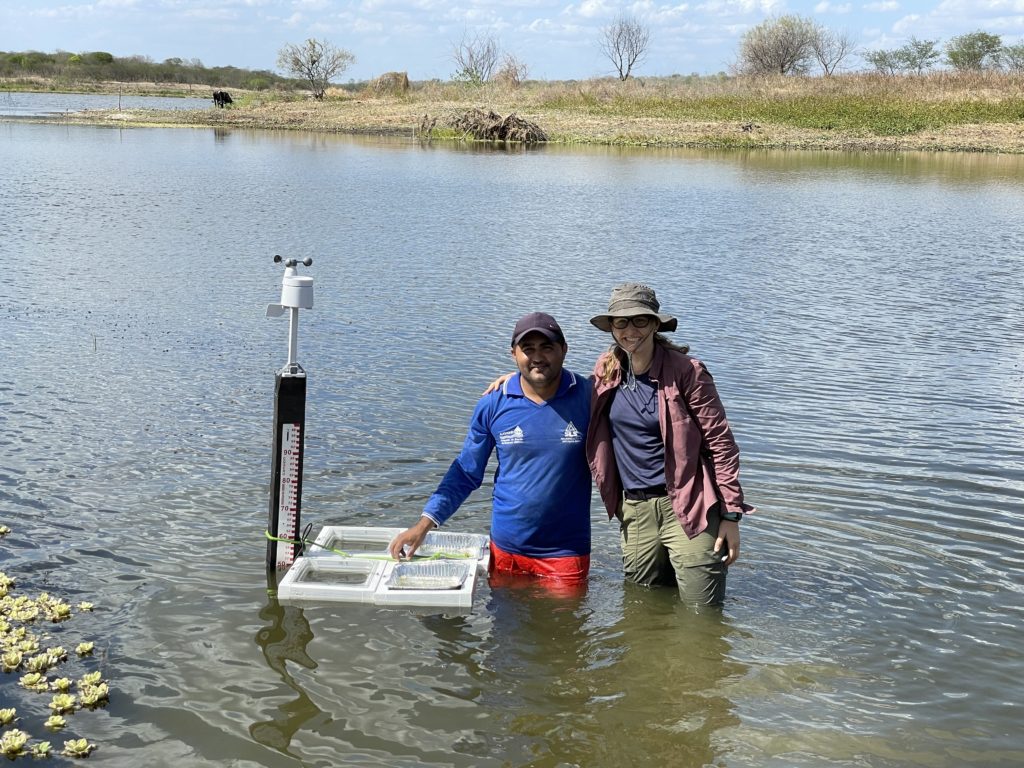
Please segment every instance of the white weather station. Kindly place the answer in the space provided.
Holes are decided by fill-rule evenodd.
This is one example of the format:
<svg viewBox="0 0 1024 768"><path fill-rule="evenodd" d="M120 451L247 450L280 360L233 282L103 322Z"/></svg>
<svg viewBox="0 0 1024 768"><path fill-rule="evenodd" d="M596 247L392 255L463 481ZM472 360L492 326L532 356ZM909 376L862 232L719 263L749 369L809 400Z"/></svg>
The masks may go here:
<svg viewBox="0 0 1024 768"><path fill-rule="evenodd" d="M486 574L489 558L489 541L487 535L431 531L413 560L397 562L388 555L388 545L401 528L375 527L325 526L311 543L300 533L307 373L298 362L299 309L313 309L313 277L298 274L298 266L312 267L312 258L297 259L274 256L274 263L284 264L280 302L267 307L267 318L289 314L288 360L275 376L274 427L266 562L268 571L287 571L277 584L277 599L288 602L339 601L402 606L424 606L467 611L472 608L473 592L478 576Z"/></svg>

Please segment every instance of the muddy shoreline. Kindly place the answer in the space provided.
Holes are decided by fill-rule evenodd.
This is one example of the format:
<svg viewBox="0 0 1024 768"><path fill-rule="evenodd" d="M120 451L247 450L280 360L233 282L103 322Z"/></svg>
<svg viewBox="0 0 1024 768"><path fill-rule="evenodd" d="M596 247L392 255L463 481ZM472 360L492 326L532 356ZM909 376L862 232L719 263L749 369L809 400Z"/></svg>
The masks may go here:
<svg viewBox="0 0 1024 768"><path fill-rule="evenodd" d="M514 113L539 125L547 134L552 145L584 145L758 149L782 149L883 152L916 151L1024 154L1024 121L1005 123L958 124L901 135L876 135L866 130L827 130L800 128L781 123L684 120L654 116L593 115L578 110L541 107L510 95L484 104L467 100L372 97L362 96L315 101L304 99L286 101L248 97L226 109L171 110L134 109L90 111L29 118L5 118L47 123L109 125L125 127L166 127L170 126L302 131L366 135L415 136L426 115L444 127L447 116L479 106L503 114ZM437 141L464 141L466 137L442 128L428 137Z"/></svg>

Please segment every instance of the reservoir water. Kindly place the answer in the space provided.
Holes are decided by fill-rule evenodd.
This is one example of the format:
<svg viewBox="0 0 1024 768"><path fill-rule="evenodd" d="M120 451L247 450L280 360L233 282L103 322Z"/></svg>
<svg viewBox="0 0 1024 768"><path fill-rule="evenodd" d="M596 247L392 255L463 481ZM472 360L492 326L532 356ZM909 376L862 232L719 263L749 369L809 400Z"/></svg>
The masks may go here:
<svg viewBox="0 0 1024 768"><path fill-rule="evenodd" d="M319 134L43 125L0 122L0 459L0 569L16 580L15 595L46 593L97 607L47 630L65 648L93 639L94 659L67 663L102 670L112 690L108 707L71 714L63 734L43 729L49 698L18 687L18 673L0 675L0 706L17 707L20 728L57 745L79 735L97 744L92 766L679 766L1006 767L1024 764L1021 703L1024 699L1024 280L1024 157L545 148L528 151ZM593 571L586 594L570 597L482 582L468 616L354 604L280 605L269 591L264 562L274 372L286 361L288 323L263 316L281 290L273 254L314 258L316 308L302 313L298 358L309 373L303 519L314 525L410 525L459 448L475 400L488 381L511 366L507 344L515 319L529 310L552 311L568 334L568 366L586 373L609 339L588 324L618 281L646 280L680 322L677 334L714 373L742 450L744 489L759 512L742 524L743 546L721 613L686 610L671 591L635 588L621 578L616 533L595 499ZM490 510L486 484L455 516L451 529L485 534Z"/></svg>

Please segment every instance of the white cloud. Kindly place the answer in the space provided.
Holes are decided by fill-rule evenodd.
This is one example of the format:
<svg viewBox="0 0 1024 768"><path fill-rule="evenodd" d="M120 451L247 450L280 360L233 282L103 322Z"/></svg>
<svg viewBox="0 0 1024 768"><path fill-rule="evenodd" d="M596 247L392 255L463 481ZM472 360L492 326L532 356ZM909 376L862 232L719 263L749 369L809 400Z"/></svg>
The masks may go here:
<svg viewBox="0 0 1024 768"><path fill-rule="evenodd" d="M871 12L888 12L898 10L900 7L899 3L894 0L883 0L879 2L868 3L862 6L863 10Z"/></svg>
<svg viewBox="0 0 1024 768"><path fill-rule="evenodd" d="M909 14L896 21L893 25L892 30L897 33L901 33L914 32L920 25L922 17L918 14Z"/></svg>
<svg viewBox="0 0 1024 768"><path fill-rule="evenodd" d="M760 14L769 15L782 10L783 3L778 0L709 0L708 2L696 5L695 10L717 17L724 17L740 15Z"/></svg>
<svg viewBox="0 0 1024 768"><path fill-rule="evenodd" d="M676 5L658 4L650 0L638 0L628 7L628 13L644 22L659 24L670 23L683 17L690 9L690 5L686 3Z"/></svg>
<svg viewBox="0 0 1024 768"><path fill-rule="evenodd" d="M826 13L843 14L849 13L851 9L851 5L849 3L839 4L834 4L827 0L823 0L815 6L814 11L820 14Z"/></svg>
<svg viewBox="0 0 1024 768"><path fill-rule="evenodd" d="M565 8L563 14L567 15L578 16L585 18L593 18L610 17L617 13L617 6L609 4L603 0L584 0L578 5L571 5Z"/></svg>

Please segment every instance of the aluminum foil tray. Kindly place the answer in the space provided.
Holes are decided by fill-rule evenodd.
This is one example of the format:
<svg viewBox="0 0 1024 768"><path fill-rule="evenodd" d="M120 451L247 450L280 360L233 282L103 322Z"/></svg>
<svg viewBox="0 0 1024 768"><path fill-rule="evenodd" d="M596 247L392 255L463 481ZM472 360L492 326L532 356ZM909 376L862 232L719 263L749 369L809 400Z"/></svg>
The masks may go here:
<svg viewBox="0 0 1024 768"><path fill-rule="evenodd" d="M436 554L449 554L460 555L480 560L488 554L488 537L484 535L433 531L428 533L423 543L417 551L417 555L429 556Z"/></svg>
<svg viewBox="0 0 1024 768"><path fill-rule="evenodd" d="M476 564L452 562L432 562L430 563L405 563L396 565L384 583L389 590L460 590Z"/></svg>

